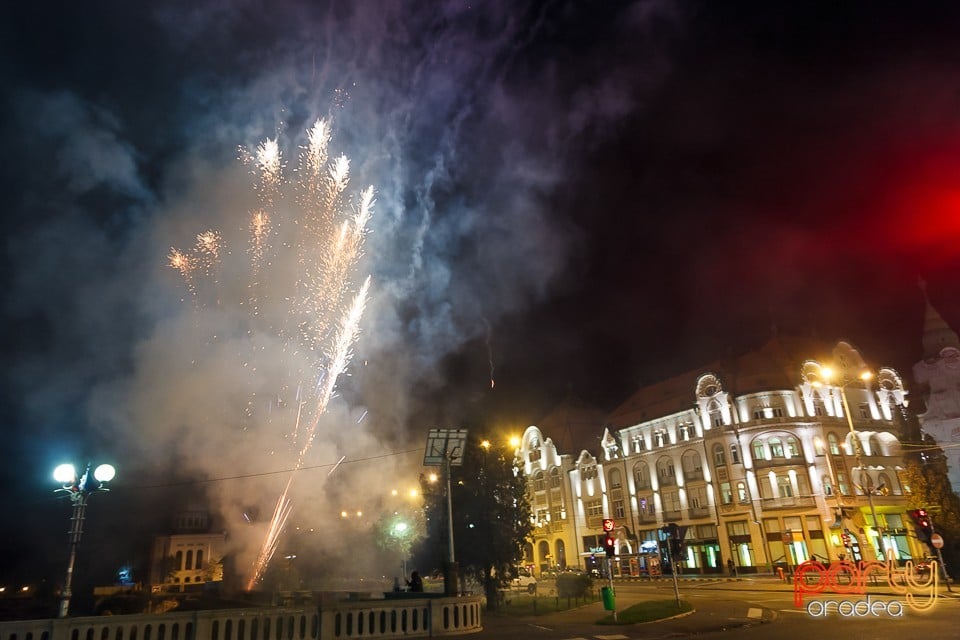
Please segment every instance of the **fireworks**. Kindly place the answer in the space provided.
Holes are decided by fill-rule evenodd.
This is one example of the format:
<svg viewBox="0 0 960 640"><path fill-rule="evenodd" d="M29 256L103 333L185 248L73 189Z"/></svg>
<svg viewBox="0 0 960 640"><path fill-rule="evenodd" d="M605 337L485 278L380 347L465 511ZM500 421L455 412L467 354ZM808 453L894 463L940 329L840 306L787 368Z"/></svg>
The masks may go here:
<svg viewBox="0 0 960 640"><path fill-rule="evenodd" d="M344 155L330 160L327 153L331 138L331 123L321 118L307 133L307 143L301 150L295 181L285 181L283 159L277 139L268 139L257 146L253 154L241 150L241 158L251 167L259 205L249 215L247 250L249 263L246 267L248 298L242 305L249 317L248 337L262 331L273 335L281 345L280 351L292 357L283 379L272 381L274 388L266 421L286 440L295 471L301 468L315 438L319 422L336 388L337 381L349 364L370 287L369 276L358 288L352 285L374 203L373 187L362 190L354 203L347 197L350 163ZM199 311L211 306L198 284L200 276L216 285L224 255L228 253L221 233L211 230L197 235L195 246L187 252L172 248L168 256L169 265L180 273ZM292 474L274 509L270 524L248 580L248 589L256 585L270 562L292 508L289 494L293 479ZM262 350L251 345L243 365L255 370ZM250 399L248 413L254 415L257 409L254 397ZM290 407L291 412L275 411L271 408Z"/></svg>

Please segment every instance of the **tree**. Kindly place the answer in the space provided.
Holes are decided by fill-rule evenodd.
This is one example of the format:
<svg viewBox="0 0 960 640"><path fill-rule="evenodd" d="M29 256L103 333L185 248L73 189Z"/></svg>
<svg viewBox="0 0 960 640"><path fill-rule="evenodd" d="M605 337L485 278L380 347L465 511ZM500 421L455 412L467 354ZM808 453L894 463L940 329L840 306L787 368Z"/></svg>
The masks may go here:
<svg viewBox="0 0 960 640"><path fill-rule="evenodd" d="M957 563L960 558L960 496L953 492L948 473L947 459L942 449L932 437L923 433L918 418L905 407L901 406L895 418L900 428L900 440L904 450L904 469L901 473L901 482L910 490L908 503L911 508L922 508L932 513L934 529L944 537L945 545L942 550L945 563L954 570L960 567Z"/></svg>
<svg viewBox="0 0 960 640"><path fill-rule="evenodd" d="M462 465L451 468L451 483L455 557L463 580L470 578L483 586L489 609L496 609L500 587L505 586L523 554L523 546L532 531L531 510L527 496L525 479L516 467L514 451L506 446L492 445L471 435L466 444ZM426 536L414 551L415 558L426 566L440 566L447 560L448 546L445 485L441 477L431 482L428 477L422 477Z"/></svg>

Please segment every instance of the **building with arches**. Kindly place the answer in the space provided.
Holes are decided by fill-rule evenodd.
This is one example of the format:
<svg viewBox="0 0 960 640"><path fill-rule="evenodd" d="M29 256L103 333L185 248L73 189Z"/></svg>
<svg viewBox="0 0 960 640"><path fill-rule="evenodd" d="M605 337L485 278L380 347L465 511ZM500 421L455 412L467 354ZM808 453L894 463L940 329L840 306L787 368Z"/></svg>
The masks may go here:
<svg viewBox="0 0 960 640"><path fill-rule="evenodd" d="M926 298L923 342L923 355L921 361L913 366L914 378L918 385L924 410L918 417L923 431L935 439L942 447L948 461L948 474L954 492L960 492L960 339Z"/></svg>
<svg viewBox="0 0 960 640"><path fill-rule="evenodd" d="M640 388L596 426L601 436L594 450L559 452L546 432L533 425L526 430L518 452L524 463L536 526L528 550L528 560L542 571L576 567L589 570L603 564L602 520L610 517L616 524L617 558L616 573L653 576L670 564L662 538L665 526L675 522L684 535L683 573L708 574L725 572L730 558L741 573L767 572L814 558L827 562L879 558L884 550L899 562L926 555L909 528L906 503L910 490L901 480L902 456L893 421L897 405L905 403L907 393L896 370L881 367L867 382L856 376L865 366L859 352L846 341L831 346L808 340L774 337L758 350Z"/></svg>

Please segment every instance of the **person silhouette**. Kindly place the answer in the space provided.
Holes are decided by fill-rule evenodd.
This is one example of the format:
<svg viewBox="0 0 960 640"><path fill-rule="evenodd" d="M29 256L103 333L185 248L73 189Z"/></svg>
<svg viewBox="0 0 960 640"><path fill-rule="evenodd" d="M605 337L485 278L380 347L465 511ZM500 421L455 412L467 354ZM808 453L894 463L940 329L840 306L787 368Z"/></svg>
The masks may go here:
<svg viewBox="0 0 960 640"><path fill-rule="evenodd" d="M418 571L413 571L410 580L407 580L407 584L411 592L423 592L423 583Z"/></svg>

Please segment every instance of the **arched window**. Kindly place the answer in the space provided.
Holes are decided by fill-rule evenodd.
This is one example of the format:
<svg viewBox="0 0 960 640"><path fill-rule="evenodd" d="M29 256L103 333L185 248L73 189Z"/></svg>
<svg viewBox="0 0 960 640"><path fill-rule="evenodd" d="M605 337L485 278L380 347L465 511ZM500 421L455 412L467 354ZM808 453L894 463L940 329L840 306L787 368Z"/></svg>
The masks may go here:
<svg viewBox="0 0 960 640"><path fill-rule="evenodd" d="M764 443L758 439L753 442L752 447L752 453L754 460L762 460L766 459Z"/></svg>
<svg viewBox="0 0 960 640"><path fill-rule="evenodd" d="M732 464L740 464L741 462L739 451L739 448L737 444L730 444L730 458Z"/></svg>
<svg viewBox="0 0 960 640"><path fill-rule="evenodd" d="M778 495L782 498L794 497L793 488L789 476L785 475L779 475L777 478Z"/></svg>
<svg viewBox="0 0 960 640"><path fill-rule="evenodd" d="M815 455L820 456L824 455L826 450L824 441L818 437L814 439Z"/></svg>
<svg viewBox="0 0 960 640"><path fill-rule="evenodd" d="M741 481L737 483L737 498L740 503L748 503L748 496L746 487L745 482Z"/></svg>
<svg viewBox="0 0 960 640"><path fill-rule="evenodd" d="M558 568L562 569L566 568L567 565L565 553L565 541L559 538L555 543L555 554L554 563Z"/></svg>
<svg viewBox="0 0 960 640"><path fill-rule="evenodd" d="M553 467L550 471L550 476L549 483L551 488L559 488L561 483L559 470L557 467Z"/></svg>
<svg viewBox="0 0 960 640"><path fill-rule="evenodd" d="M546 487L544 474L542 471L538 471L534 477L534 491L544 491Z"/></svg>
<svg viewBox="0 0 960 640"><path fill-rule="evenodd" d="M725 453L723 445L718 443L713 446L713 460L715 466L724 466L726 463Z"/></svg>
<svg viewBox="0 0 960 640"><path fill-rule="evenodd" d="M833 432L827 434L828 448L830 454L835 456L840 455L840 451L837 437Z"/></svg>
<svg viewBox="0 0 960 640"><path fill-rule="evenodd" d="M780 458L784 457L784 451L782 443L779 438L771 438L769 441L769 445L772 457L776 458Z"/></svg>
<svg viewBox="0 0 960 640"><path fill-rule="evenodd" d="M688 480L702 479L703 475L702 464L700 455L695 451L688 450L683 453L681 460L684 477Z"/></svg>
<svg viewBox="0 0 960 640"><path fill-rule="evenodd" d="M622 486L621 475L619 469L614 469L610 471L608 478L609 478L609 488L618 488Z"/></svg>
<svg viewBox="0 0 960 640"><path fill-rule="evenodd" d="M877 493L881 495L889 495L896 488L893 486L889 477L886 473L879 473L878 478Z"/></svg>
<svg viewBox="0 0 960 640"><path fill-rule="evenodd" d="M785 439L785 451L787 457L792 458L799 457L800 453L797 438L790 436Z"/></svg>
<svg viewBox="0 0 960 640"><path fill-rule="evenodd" d="M661 485L672 485L676 484L676 478L674 465L672 460L667 457L661 457L657 463L657 475Z"/></svg>
<svg viewBox="0 0 960 640"><path fill-rule="evenodd" d="M638 489L647 489L651 487L651 480L648 466L644 461L634 466L634 472L636 483Z"/></svg>
<svg viewBox="0 0 960 640"><path fill-rule="evenodd" d="M822 484L825 496L834 496L834 491L831 479L829 476L822 476Z"/></svg>

